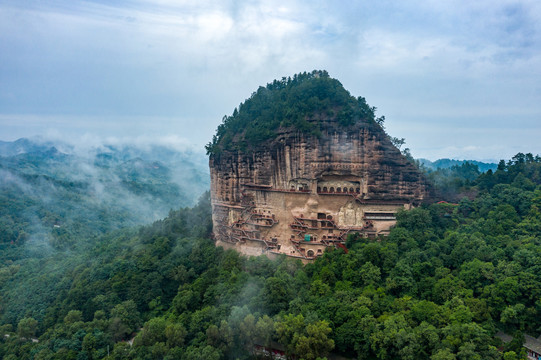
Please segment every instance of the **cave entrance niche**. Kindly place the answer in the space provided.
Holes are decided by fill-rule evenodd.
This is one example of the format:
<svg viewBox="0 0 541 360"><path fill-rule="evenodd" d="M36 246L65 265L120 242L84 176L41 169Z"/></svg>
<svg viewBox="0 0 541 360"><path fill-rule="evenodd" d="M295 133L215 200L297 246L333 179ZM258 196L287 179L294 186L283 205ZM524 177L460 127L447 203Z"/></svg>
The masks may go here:
<svg viewBox="0 0 541 360"><path fill-rule="evenodd" d="M338 176L340 175L326 175L318 179L317 184L318 193L350 194L360 193L360 191L363 187L364 183L362 179L358 177L350 175Z"/></svg>
<svg viewBox="0 0 541 360"><path fill-rule="evenodd" d="M309 180L305 179L293 179L289 181L289 189L290 191L309 192L311 188L311 183Z"/></svg>

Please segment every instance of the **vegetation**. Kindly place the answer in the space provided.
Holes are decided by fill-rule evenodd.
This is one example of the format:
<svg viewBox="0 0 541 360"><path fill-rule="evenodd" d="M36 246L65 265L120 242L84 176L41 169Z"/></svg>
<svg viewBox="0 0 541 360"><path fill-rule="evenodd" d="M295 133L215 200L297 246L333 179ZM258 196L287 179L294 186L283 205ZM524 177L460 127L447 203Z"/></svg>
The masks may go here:
<svg viewBox="0 0 541 360"><path fill-rule="evenodd" d="M208 186L208 174L197 172L197 167L189 159L185 162L183 154L156 146L151 152L133 147L118 148L106 147L87 153L72 150L69 154L58 151L52 144L42 145L22 139L14 142L0 144L0 159L0 324L12 323L15 330L21 318L28 316L41 321L44 317L48 307L69 284L61 280L73 269L86 265L95 241L107 233L149 222L166 216L171 208L194 204ZM192 175L181 178L175 174L176 168ZM57 143L53 145L67 147L63 144Z"/></svg>
<svg viewBox="0 0 541 360"><path fill-rule="evenodd" d="M347 127L363 121L369 123L383 122L384 118L375 118L375 108L368 105L363 97L355 98L346 90L338 80L331 78L327 72L314 70L310 73L301 73L294 76L280 80L276 80L257 90L229 116L224 116L222 123L218 127L212 141L206 145L207 154L217 155L224 150L245 150L255 148L260 142L275 138L279 130L291 129L316 136L320 135L327 125L323 119L335 120L340 126Z"/></svg>
<svg viewBox="0 0 541 360"><path fill-rule="evenodd" d="M175 178L170 160L174 154L164 154L163 150L157 158L161 158L162 162L151 159L143 159L141 153L135 154L111 148L86 157L63 153L52 147L45 149L38 147L37 151L15 155L0 157L0 243L0 248L4 251L0 256L0 261L7 258L7 253L16 258L24 255L20 254L21 247L27 241L39 242L57 249L66 249L75 246L74 240L96 236L121 227L127 227L159 219L167 214L170 209L185 205L193 205L208 186L207 173L198 173L189 162L173 164L188 173L194 173L193 177L187 178L185 183ZM22 139L16 142L3 144L21 145Z"/></svg>
<svg viewBox="0 0 541 360"><path fill-rule="evenodd" d="M447 169L451 168L454 166L460 166L467 162L471 164L477 166L480 172L485 172L489 170L495 171L498 165L494 163L488 163L479 161L471 160L453 160L445 158L446 159L439 159L433 162L429 160L425 159L419 159L417 160L420 166L430 170Z"/></svg>
<svg viewBox="0 0 541 360"><path fill-rule="evenodd" d="M433 204L398 214L398 223L389 236L376 241L353 236L347 240L348 252L337 248L307 266L285 256L273 261L265 257L245 257L233 251L215 247L209 236L211 228L210 200L207 193L195 207L173 211L164 219L142 228L120 230L91 239L85 252L76 253L77 261L66 256L65 270L57 275L58 286L41 307L26 306L13 314L2 313L1 332L9 336L0 338L0 357L7 359L246 359L263 357L255 345L282 349L288 356L306 359L322 358L331 351L360 359L518 359L524 356L521 345L524 333L539 335L541 329L541 158L519 154L508 162L501 162L495 172L490 171L456 185L455 189L471 194L455 203ZM24 269L5 261L0 269L0 283L11 284ZM493 336L499 328L515 336L511 343L503 345ZM12 303L46 290L38 287L16 298L3 299L0 304ZM26 274L40 284L48 272ZM453 176L465 178L469 171L456 171Z"/></svg>

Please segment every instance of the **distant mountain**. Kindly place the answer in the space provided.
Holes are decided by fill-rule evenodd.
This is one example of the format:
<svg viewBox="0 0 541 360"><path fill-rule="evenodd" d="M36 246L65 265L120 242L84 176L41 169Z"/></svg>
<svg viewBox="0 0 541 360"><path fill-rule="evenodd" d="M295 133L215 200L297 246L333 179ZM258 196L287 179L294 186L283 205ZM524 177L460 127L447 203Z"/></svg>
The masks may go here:
<svg viewBox="0 0 541 360"><path fill-rule="evenodd" d="M145 147L100 145L83 151L61 142L47 143L24 139L11 142L2 142L0 161L0 240L0 249L11 244L16 246L40 238L40 243L58 248L69 248L82 239L119 228L148 223L166 216L170 210L194 205L199 197L209 188L209 175L206 157L203 152L179 151L162 146L151 146Z"/></svg>
<svg viewBox="0 0 541 360"><path fill-rule="evenodd" d="M175 150L166 146L120 146L116 145L76 146L58 141L50 142L26 139L10 142L0 142L0 320L2 325L25 314L27 309L32 309L34 315L42 320L46 308L54 299L62 297L61 292L66 290L66 284L59 281L60 277L76 268L84 268L94 260L82 260L81 255L92 251L96 241L106 234L123 246L127 245L119 234L130 234L136 236L139 226L179 213L179 209L194 205L209 187L208 160L203 152ZM0 343L0 359L6 356ZM177 218L183 224L186 219ZM0 332L0 340L5 338Z"/></svg>
<svg viewBox="0 0 541 360"><path fill-rule="evenodd" d="M0 141L0 157L6 157L35 152L44 151L48 150L49 148L53 147L53 144L49 142L44 143L40 143L24 138L22 138L12 142Z"/></svg>
<svg viewBox="0 0 541 360"><path fill-rule="evenodd" d="M487 163L474 160L464 160L446 159L448 158L443 159L439 159L433 162L427 159L421 159L423 158L417 160L424 166L429 169L433 170L450 168L454 166L459 166L467 162L478 166L478 167L481 172L485 172L490 169L494 171L498 168L496 163Z"/></svg>
<svg viewBox="0 0 541 360"><path fill-rule="evenodd" d="M59 171L58 167L62 164L66 165L83 166L87 171L99 169L103 172L107 169L113 169L112 174L116 175L125 180L136 180L145 174L147 180L161 172L162 180L178 185L184 192L187 198L187 203L181 205L193 205L200 195L209 188L209 180L208 160L202 149L200 152L188 149L183 151L160 145L119 145L101 144L81 150L70 144L58 141L54 142L22 138L12 142L0 141L0 166L6 167L29 174L37 174L68 178L73 175L71 171ZM77 174L81 176L84 172Z"/></svg>

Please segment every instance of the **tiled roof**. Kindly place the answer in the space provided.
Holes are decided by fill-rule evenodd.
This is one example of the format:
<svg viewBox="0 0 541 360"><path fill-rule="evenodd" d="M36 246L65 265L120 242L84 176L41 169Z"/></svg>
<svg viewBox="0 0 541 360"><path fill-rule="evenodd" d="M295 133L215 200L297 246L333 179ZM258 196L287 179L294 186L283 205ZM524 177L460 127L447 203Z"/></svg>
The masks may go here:
<svg viewBox="0 0 541 360"><path fill-rule="evenodd" d="M522 345L527 349L536 352L537 354L541 354L541 340L533 337L529 335L524 335L525 341L526 342ZM505 343L506 343L510 342L513 338L513 337L501 331L498 331L495 336L499 338Z"/></svg>
<svg viewBox="0 0 541 360"><path fill-rule="evenodd" d="M537 354L541 354L541 341L533 337L528 335L524 335L525 339L524 347L537 353Z"/></svg>

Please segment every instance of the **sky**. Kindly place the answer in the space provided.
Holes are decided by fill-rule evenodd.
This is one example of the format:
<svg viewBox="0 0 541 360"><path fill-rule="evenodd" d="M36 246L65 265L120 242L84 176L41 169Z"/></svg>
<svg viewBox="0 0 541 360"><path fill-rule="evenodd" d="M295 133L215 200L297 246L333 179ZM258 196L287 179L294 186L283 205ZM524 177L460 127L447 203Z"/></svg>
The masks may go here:
<svg viewBox="0 0 541 360"><path fill-rule="evenodd" d="M91 138L128 139L172 139L201 149L211 138L224 115L228 115L260 86L303 71L326 70L354 96L362 96L386 118L386 130L392 136L405 139L414 157L434 160L441 158L488 160L509 159L518 152L541 154L541 2L537 0L457 0L359 1L289 0L285 1L179 0L0 0L0 140L12 141L22 137L42 136L74 141Z"/></svg>

